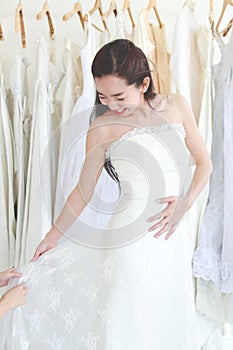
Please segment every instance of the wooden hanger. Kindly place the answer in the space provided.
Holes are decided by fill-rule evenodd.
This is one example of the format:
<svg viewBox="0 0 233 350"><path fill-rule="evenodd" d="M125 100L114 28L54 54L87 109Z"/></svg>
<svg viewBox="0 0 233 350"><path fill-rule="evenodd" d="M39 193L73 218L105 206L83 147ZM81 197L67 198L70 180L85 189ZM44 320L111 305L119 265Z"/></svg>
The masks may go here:
<svg viewBox="0 0 233 350"><path fill-rule="evenodd" d="M209 20L211 28L212 32L214 28L214 0L209 0Z"/></svg>
<svg viewBox="0 0 233 350"><path fill-rule="evenodd" d="M135 28L135 24L131 11L130 4L129 0L124 0L124 6L123 4L122 12L125 12L127 10L130 17L131 22L133 30Z"/></svg>
<svg viewBox="0 0 233 350"><path fill-rule="evenodd" d="M225 29L220 33L224 36L222 37L225 37L227 35L231 28L233 24L233 17L229 22Z"/></svg>
<svg viewBox="0 0 233 350"><path fill-rule="evenodd" d="M2 28L1 21L0 23L0 41L4 41L3 29Z"/></svg>
<svg viewBox="0 0 233 350"><path fill-rule="evenodd" d="M102 15L103 17L102 5L102 1L100 0L96 0L94 7L89 11L90 16L96 12L98 9L103 25L105 30L108 29L107 26L106 21L103 19ZM88 21L88 17L86 14L84 17L84 21ZM102 30L93 24L94 27L99 30L102 31Z"/></svg>
<svg viewBox="0 0 233 350"><path fill-rule="evenodd" d="M17 34L20 30L21 35L21 39L22 47L25 48L26 48L26 37L24 23L23 14L23 10L22 6L21 1L20 1L17 8L16 7L15 18L15 31Z"/></svg>
<svg viewBox="0 0 233 350"><path fill-rule="evenodd" d="M233 0L224 0L221 13L216 26L216 30L218 33L219 26L220 24L222 19L227 7L227 5L229 5L233 6Z"/></svg>
<svg viewBox="0 0 233 350"><path fill-rule="evenodd" d="M156 4L156 1L154 0L150 0L148 5L147 8L148 13L153 9L159 24L159 27L162 28L164 24L162 22L160 18Z"/></svg>
<svg viewBox="0 0 233 350"><path fill-rule="evenodd" d="M80 2L76 2L74 6L73 10L64 15L62 19L64 20L62 21L67 21L75 14L77 14L79 18L83 29L84 29L84 19L82 13L82 7Z"/></svg>
<svg viewBox="0 0 233 350"><path fill-rule="evenodd" d="M105 20L110 16L113 11L114 14L116 18L117 14L117 8L116 1L111 1L110 5L109 10L105 12L102 16L103 19Z"/></svg>
<svg viewBox="0 0 233 350"><path fill-rule="evenodd" d="M50 13L48 2L44 2L42 10L36 15L36 19L39 20L41 20L43 18L44 14L46 14L48 19L49 28L50 30L50 36L53 40L54 39L54 35L55 33L53 24L52 19Z"/></svg>
<svg viewBox="0 0 233 350"><path fill-rule="evenodd" d="M195 0L186 0L186 1L183 6L188 6L193 12L195 9Z"/></svg>

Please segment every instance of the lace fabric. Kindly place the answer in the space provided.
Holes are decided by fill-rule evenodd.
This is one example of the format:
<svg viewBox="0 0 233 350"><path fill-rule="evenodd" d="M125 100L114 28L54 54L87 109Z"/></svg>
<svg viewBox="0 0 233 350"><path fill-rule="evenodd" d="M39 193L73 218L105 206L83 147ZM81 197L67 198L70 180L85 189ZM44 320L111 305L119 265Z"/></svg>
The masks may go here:
<svg viewBox="0 0 233 350"><path fill-rule="evenodd" d="M181 134L185 139L186 135L186 132L183 125L176 123L172 123L170 124L166 124L150 126L142 126L136 127L122 135L122 137L111 144L105 152L106 158L109 158L112 150L124 140L133 136L145 133L145 132L149 133L158 132L165 132L171 130L175 130Z"/></svg>
<svg viewBox="0 0 233 350"><path fill-rule="evenodd" d="M221 38L216 33L222 53L222 59L220 63L213 67L215 83L215 110L213 136L211 155L213 163L213 172L211 176L209 196L205 212L201 223L200 238L198 246L194 256L193 262L194 276L213 281L223 293L228 294L233 293L233 285L232 281L233 271L232 246L232 222L231 218L232 208L232 197L233 189L231 184L232 164L231 160L232 146L232 108L231 95L229 91L232 91L232 66L233 36L229 44L222 48L223 43Z"/></svg>
<svg viewBox="0 0 233 350"><path fill-rule="evenodd" d="M153 127L136 128L128 132L110 146L107 153L119 174L121 184L128 183L116 209L108 224L107 237L112 244L116 238L122 245L109 246L105 249L84 246L73 240L68 239L41 256L37 262L29 264L21 268L22 278L11 282L10 287L24 280L29 287L26 304L9 313L0 325L1 336L0 341L0 349L34 350L41 348L45 350L63 350L67 349L82 350L139 350L143 349L186 350L198 350L197 323L193 293L190 245L185 218L181 223L170 240L166 241L164 237L154 238L155 232L147 232L150 225L146 219L164 207L155 200L163 195L178 195L182 189L178 162L180 153L183 166L187 166L188 162L184 163L184 154L181 150L187 151L184 142L185 131L181 125L172 124ZM76 233L85 237L89 236L89 231L80 232L80 226ZM90 240L96 238L90 234Z"/></svg>

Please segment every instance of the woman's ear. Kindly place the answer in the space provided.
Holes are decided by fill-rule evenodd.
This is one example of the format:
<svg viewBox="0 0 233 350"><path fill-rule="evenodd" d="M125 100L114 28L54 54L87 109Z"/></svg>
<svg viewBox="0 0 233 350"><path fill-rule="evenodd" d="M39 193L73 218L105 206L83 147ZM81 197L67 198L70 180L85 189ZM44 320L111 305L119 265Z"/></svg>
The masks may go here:
<svg viewBox="0 0 233 350"><path fill-rule="evenodd" d="M150 78L149 77L145 77L143 80L142 87L142 92L145 93L146 93L147 89L148 90L150 82Z"/></svg>

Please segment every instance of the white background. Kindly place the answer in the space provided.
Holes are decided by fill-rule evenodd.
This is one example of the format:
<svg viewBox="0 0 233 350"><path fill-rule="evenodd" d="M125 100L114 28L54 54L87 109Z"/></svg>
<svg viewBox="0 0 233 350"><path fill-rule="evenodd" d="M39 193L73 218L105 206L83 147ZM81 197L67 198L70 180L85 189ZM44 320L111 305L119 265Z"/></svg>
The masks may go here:
<svg viewBox="0 0 233 350"><path fill-rule="evenodd" d="M74 8L75 0L49 0L50 12L54 23L56 38L61 46L64 41L64 37L70 37L77 45L82 46L82 32L80 23L77 16L72 17L68 22L62 22L62 16ZM0 0L0 20L2 25L5 38L5 42L0 42L0 59L4 60L6 59L11 60L19 48L22 52L20 41L20 35L15 33L14 28L14 24L15 10L18 4L18 0ZM46 16L40 21L36 20L36 14L41 10L44 0L22 0L27 42L27 52L32 53L35 49L36 40L43 34L45 38L48 38L48 25ZM169 52L171 49L173 31L176 18L185 0L157 0L157 5L161 19L165 23L167 36L167 45ZM203 24L208 23L209 0L196 0L196 6L195 11L198 23ZM131 10L136 24L140 10L148 5L149 0L131 0ZM84 14L94 6L95 0L80 0ZM223 0L215 0L215 18L217 22L223 3ZM232 17L233 11L230 6L225 17L224 15L223 25L227 23L226 17ZM102 0L103 8L104 13L109 8L110 0ZM93 22L101 26L97 13L93 15ZM123 7L124 0L117 0L116 2L119 9ZM151 20L156 21L155 15L151 11Z"/></svg>

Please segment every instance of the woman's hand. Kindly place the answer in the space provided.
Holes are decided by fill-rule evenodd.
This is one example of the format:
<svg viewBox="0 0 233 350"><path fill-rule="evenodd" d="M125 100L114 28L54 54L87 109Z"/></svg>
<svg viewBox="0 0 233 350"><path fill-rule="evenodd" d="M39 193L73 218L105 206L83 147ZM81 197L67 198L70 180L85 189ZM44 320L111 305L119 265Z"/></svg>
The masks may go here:
<svg viewBox="0 0 233 350"><path fill-rule="evenodd" d="M8 269L2 272L0 272L0 287L4 287L4 286L8 285L10 278L19 277L23 276L22 275L22 274L16 271L16 268L11 268L9 269Z"/></svg>
<svg viewBox="0 0 233 350"><path fill-rule="evenodd" d="M26 294L28 289L24 283L21 284L16 286L7 291L1 298L0 301L0 318L6 314L9 310L22 305L25 304L26 298Z"/></svg>
<svg viewBox="0 0 233 350"><path fill-rule="evenodd" d="M31 262L35 262L39 257L40 256L49 250L57 246L57 243L59 239L62 235L61 233L52 229L49 231L45 237L41 242L37 248L33 257L31 260Z"/></svg>
<svg viewBox="0 0 233 350"><path fill-rule="evenodd" d="M165 232L167 232L165 239L169 239L172 234L175 230L180 221L188 209L188 204L187 200L183 197L171 196L157 200L160 204L168 203L168 204L165 209L161 211L161 212L154 216L149 218L147 221L150 222L157 220L158 222L149 229L150 232L155 230L159 228L162 228L153 236L156 238L160 236Z"/></svg>

